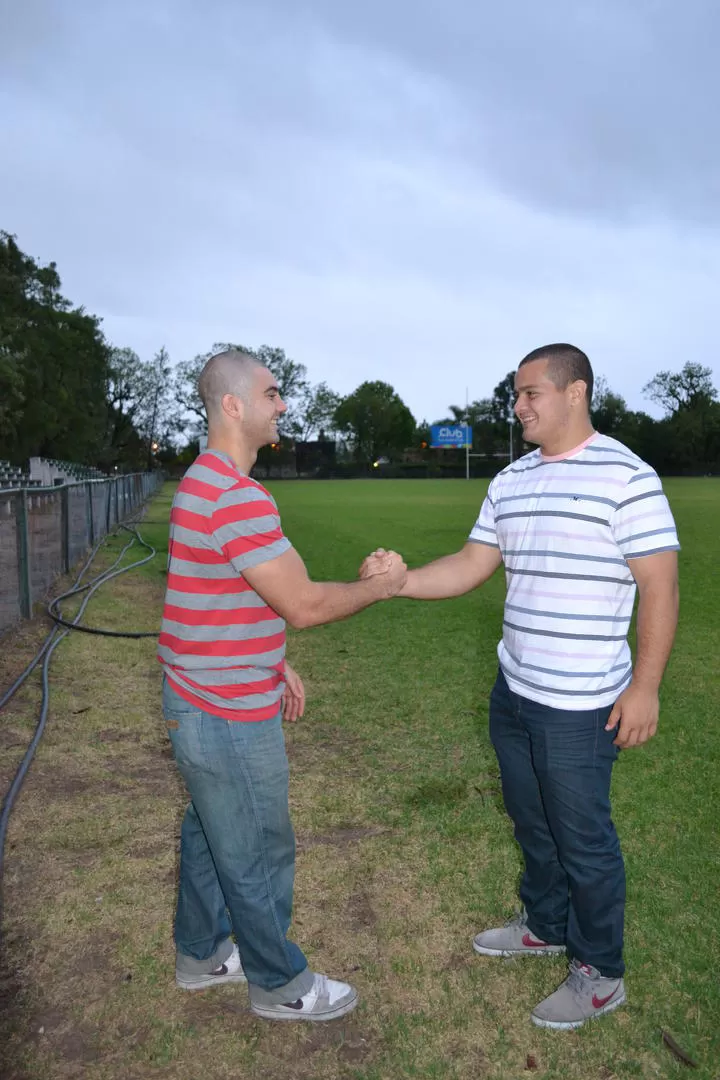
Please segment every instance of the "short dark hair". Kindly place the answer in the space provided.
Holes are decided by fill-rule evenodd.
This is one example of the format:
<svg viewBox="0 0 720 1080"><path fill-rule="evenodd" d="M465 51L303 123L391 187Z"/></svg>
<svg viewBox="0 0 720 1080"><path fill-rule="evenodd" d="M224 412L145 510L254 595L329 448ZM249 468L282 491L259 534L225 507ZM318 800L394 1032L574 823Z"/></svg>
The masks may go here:
<svg viewBox="0 0 720 1080"><path fill-rule="evenodd" d="M558 389L564 390L574 381L580 380L585 382L587 403L589 408L592 400L594 381L593 371L589 360L586 354L575 346L564 343L556 343L537 348L528 354L521 360L519 367L538 360L548 360L548 376Z"/></svg>

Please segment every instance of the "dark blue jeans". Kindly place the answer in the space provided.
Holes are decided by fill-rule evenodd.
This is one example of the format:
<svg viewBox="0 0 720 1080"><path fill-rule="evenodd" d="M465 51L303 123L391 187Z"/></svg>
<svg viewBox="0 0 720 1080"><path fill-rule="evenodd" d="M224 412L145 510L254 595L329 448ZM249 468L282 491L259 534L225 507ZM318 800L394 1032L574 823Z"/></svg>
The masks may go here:
<svg viewBox="0 0 720 1080"><path fill-rule="evenodd" d="M182 824L179 890L175 922L176 947L190 970L211 970L229 956L228 938L234 931L252 999L268 1003L294 1000L310 991L314 977L300 948L287 939L292 910L295 858L295 844L288 803L288 767L280 714L271 720L259 722L230 721L197 709L177 694L165 678L163 690L163 709L176 761L192 800Z"/></svg>
<svg viewBox="0 0 720 1080"><path fill-rule="evenodd" d="M612 768L619 750L612 744L616 733L604 731L612 707L586 711L564 711L534 702L511 691L501 671L490 697L490 734L500 765L503 795L526 864L519 893L527 911L529 930L540 939L553 944L566 944L569 954L581 962L593 965L605 977L618 978L624 973L623 948L625 873L619 842L611 817L609 792Z"/></svg>

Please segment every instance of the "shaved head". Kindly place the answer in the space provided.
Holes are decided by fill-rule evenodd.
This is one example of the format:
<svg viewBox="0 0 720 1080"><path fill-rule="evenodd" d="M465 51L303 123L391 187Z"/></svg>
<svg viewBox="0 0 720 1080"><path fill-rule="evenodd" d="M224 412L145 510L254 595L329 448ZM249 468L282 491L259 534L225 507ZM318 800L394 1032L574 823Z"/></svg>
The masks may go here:
<svg viewBox="0 0 720 1080"><path fill-rule="evenodd" d="M199 378L198 392L205 407L209 422L222 415L222 402L225 395L232 394L247 404L255 373L265 366L252 355L238 350L229 350L212 356L203 369Z"/></svg>

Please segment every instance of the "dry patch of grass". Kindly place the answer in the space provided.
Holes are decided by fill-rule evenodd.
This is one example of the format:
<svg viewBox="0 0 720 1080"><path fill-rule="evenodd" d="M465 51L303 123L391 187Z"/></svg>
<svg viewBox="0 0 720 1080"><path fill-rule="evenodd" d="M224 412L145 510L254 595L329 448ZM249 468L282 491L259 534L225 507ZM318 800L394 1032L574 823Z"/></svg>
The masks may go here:
<svg viewBox="0 0 720 1080"><path fill-rule="evenodd" d="M186 798L175 770L160 711L160 676L152 642L123 641L73 634L59 649L53 662L50 715L47 729L11 820L5 875L5 945L2 976L4 1075L8 1080L65 1077L151 1077L168 1071L177 1078L248 1076L330 1077L371 1060L382 1040L358 1014L330 1027L293 1029L265 1024L250 1015L245 993L232 987L188 995L175 989L171 922L175 896L179 829ZM360 973L352 941L375 924L358 864L362 847L384 836L385 828L363 826L316 831L310 821L298 828L299 867L308 895L308 916L298 921L298 934L313 947L317 965L349 977ZM140 575L129 575L106 586L88 610L89 623L106 626L151 626L157 619L163 592ZM17 697L1 728L8 775L15 766L10 752L24 749L40 697L33 686ZM43 629L31 624L4 654L4 673L19 671L43 638ZM329 855L335 872L331 890L323 879ZM307 778L313 779L313 750L306 744ZM345 755L348 740L336 747Z"/></svg>

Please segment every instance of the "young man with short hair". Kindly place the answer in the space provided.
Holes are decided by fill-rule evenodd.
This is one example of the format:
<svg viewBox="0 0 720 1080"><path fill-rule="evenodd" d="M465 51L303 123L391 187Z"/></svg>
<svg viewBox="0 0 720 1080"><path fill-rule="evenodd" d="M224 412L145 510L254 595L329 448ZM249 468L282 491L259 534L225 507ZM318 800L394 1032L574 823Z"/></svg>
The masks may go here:
<svg viewBox="0 0 720 1080"><path fill-rule="evenodd" d="M179 889L175 923L177 985L188 990L247 980L252 1012L266 1019L323 1021L341 1017L357 1005L355 988L311 971L301 949L288 939L293 897L295 846L288 805L288 769L281 720L295 721L304 712L303 682L285 661L285 623L302 628L341 619L396 594L405 582L406 568L400 559L384 559L372 580L323 584L310 580L302 560L283 533L277 508L269 492L249 475L259 448L278 439L277 422L286 408L271 372L251 356L234 350L211 357L200 376L199 389L209 420L208 444L181 480L172 505L167 589L158 655L164 669L163 709L175 757L191 798L182 826Z"/></svg>
<svg viewBox="0 0 720 1080"><path fill-rule="evenodd" d="M430 600L462 595L485 582L504 563L507 587L498 676L490 698L490 733L500 766L504 799L526 862L520 892L524 911L504 927L483 931L473 939L476 952L494 957L569 953L570 973L559 989L531 1012L535 1025L571 1030L625 1002L623 948L625 889L624 864L610 809L610 779L619 749L640 746L656 733L659 709L658 690L672 646L678 616L677 533L657 473L621 443L593 431L590 415L593 375L587 355L572 345L556 344L537 349L524 358L517 371L515 412L523 426L523 438L539 447L502 470L492 481L469 540L460 551L409 572L400 596ZM627 639L636 591L639 595L636 660L633 668ZM369 576L377 565L371 555L360 572Z"/></svg>

